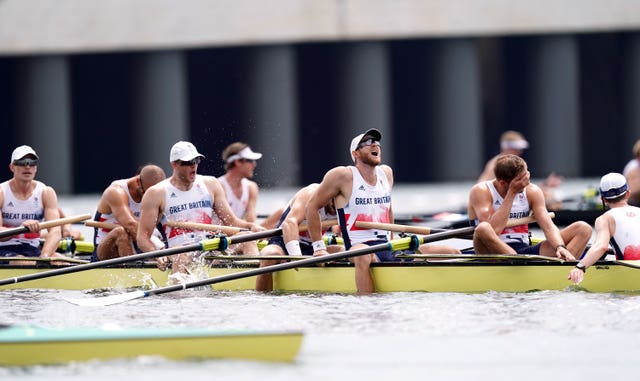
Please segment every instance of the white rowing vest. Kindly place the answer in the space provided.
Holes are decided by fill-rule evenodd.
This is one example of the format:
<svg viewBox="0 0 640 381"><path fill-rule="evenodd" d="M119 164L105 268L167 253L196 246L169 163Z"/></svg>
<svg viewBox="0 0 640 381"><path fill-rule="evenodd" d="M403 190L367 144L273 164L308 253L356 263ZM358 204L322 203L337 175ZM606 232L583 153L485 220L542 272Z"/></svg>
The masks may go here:
<svg viewBox="0 0 640 381"><path fill-rule="evenodd" d="M530 242L528 224L524 224L513 227L504 229L500 235L501 239L506 243L520 243L529 244ZM523 191L515 196L508 218L513 219L526 217L530 215L530 206L524 189ZM484 182L492 194L492 202L493 210L495 211L504 203L504 199L497 191L493 184L493 180Z"/></svg>
<svg viewBox="0 0 640 381"><path fill-rule="evenodd" d="M391 197L391 188L385 173L380 166L376 167L376 175L377 179L376 184L372 186L365 181L358 170L355 166L350 166L353 178L351 195L345 207L338 209L339 222L345 244L346 250L358 243L377 240L390 240L390 232L381 230L359 228L355 226L355 221L362 221L382 223L390 223Z"/></svg>
<svg viewBox="0 0 640 381"><path fill-rule="evenodd" d="M207 232L199 231L183 228L171 227L166 225L166 221L178 221L211 224L213 212L213 200L206 186L202 175L197 175L195 181L190 189L186 191L182 191L175 187L170 183L170 179L165 179L160 183L165 189L165 208L162 220L162 226L165 232L168 242L168 247L175 247L193 243L207 238Z"/></svg>
<svg viewBox="0 0 640 381"><path fill-rule="evenodd" d="M128 206L134 216L135 216L136 220L139 220L140 214L140 203L135 202L130 194L126 179L119 180L112 181L112 186L118 186L123 189L126 194L128 198ZM104 214L96 212L95 220L97 221L115 224L119 224L114 215L112 214ZM96 245L99 244L110 231L110 229L96 228L95 231L95 238L94 242Z"/></svg>
<svg viewBox="0 0 640 381"><path fill-rule="evenodd" d="M39 181L35 181L36 187L28 199L22 200L16 198L10 188L9 181L5 181L0 185L4 194L4 201L2 207L2 221L4 227L14 228L21 226L24 221L29 220L33 220L44 221L44 208L42 198L42 193L45 188L45 184ZM40 232L27 232L13 236L9 241L0 242L0 246L14 245L19 244L28 244L35 247L40 247Z"/></svg>
<svg viewBox="0 0 640 381"><path fill-rule="evenodd" d="M245 178L241 179L241 186L242 192L240 198L237 197L233 191L225 176L217 177L224 189L227 201L234 215L241 219L244 219L248 204L250 195L249 186L249 180ZM223 225L222 221L217 214L213 213L213 218L211 223L217 225Z"/></svg>
<svg viewBox="0 0 640 381"><path fill-rule="evenodd" d="M218 179L224 187L227 200L232 210L237 217L243 219L246 212L249 200L250 193L249 188L249 180L245 178L241 178L241 188L242 190L240 198L237 197L233 191L225 176L218 177Z"/></svg>
<svg viewBox="0 0 640 381"><path fill-rule="evenodd" d="M616 258L625 260L634 259L640 259L640 208L632 206L625 206L611 209L607 212L615 219L615 232L611 240L612 245L616 253Z"/></svg>

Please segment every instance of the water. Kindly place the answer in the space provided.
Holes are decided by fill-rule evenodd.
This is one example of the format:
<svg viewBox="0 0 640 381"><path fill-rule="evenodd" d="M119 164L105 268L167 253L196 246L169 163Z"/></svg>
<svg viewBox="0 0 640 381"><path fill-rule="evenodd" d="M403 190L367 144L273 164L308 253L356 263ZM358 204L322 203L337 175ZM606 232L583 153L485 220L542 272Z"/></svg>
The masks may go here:
<svg viewBox="0 0 640 381"><path fill-rule="evenodd" d="M559 292L458 294L448 293L395 293L364 296L333 294L263 294L252 292L216 292L207 289L184 291L142 299L107 307L82 307L67 303L63 299L96 296L87 292L52 290L0 290L0 322L12 324L26 323L52 327L214 327L223 329L278 330L301 330L305 332L303 347L294 364L222 360L190 361L179 362L150 357L19 368L0 368L0 379L13 380L170 380L263 380L296 381L420 379L445 380L538 380L542 378L579 380L625 379L636 376L640 346L640 295L622 294L595 294L576 291ZM400 187L394 199L397 213L412 213L453 209L465 203L467 188L463 183L428 188L413 186ZM80 197L61 197L61 204L70 215L92 212L98 196L91 195ZM260 212L276 209L294 193L294 189L261 193ZM428 200L437 200L443 194L437 209Z"/></svg>
<svg viewBox="0 0 640 381"><path fill-rule="evenodd" d="M416 379L479 380L507 379L532 380L546 377L588 380L617 379L633 375L638 369L637 358L640 348L640 295L594 294L582 292L489 293L477 294L431 293L395 293L366 296L331 294L261 294L253 292L218 292L207 290L190 290L142 299L107 307L82 307L69 304L62 298L89 297L81 292L42 290L0 291L0 315L4 323L28 323L57 327L201 327L206 326L224 329L303 330L306 338L295 363L268 363L245 361L216 360L175 362L156 358L143 358L20 368L0 368L0 378L15 380L109 380L119 378L160 381L180 379L256 380L361 380Z"/></svg>

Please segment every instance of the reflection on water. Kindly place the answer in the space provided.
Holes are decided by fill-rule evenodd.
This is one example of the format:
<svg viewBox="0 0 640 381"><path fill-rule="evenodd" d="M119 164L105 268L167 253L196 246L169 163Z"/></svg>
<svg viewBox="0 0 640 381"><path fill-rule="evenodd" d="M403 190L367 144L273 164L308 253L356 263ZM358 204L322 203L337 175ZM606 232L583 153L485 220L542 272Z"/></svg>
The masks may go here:
<svg viewBox="0 0 640 381"><path fill-rule="evenodd" d="M431 378L491 380L508 377L531 380L541 376L566 377L595 381L606 367L608 379L620 377L635 369L640 342L640 295L594 294L582 292L556 292L459 294L449 293L395 293L360 296L348 294L272 294L203 290L189 290L141 299L108 307L80 307L63 302L63 298L92 297L84 292L45 290L9 290L0 292L0 315L3 323L27 323L57 327L97 327L108 326L131 327L214 327L224 329L279 330L303 330L306 335L302 351L294 364L273 364L220 360L189 362L176 362L147 358L21 369L0 368L0 377L24 380L40 380L62 378L101 380L120 375L132 379L174 380L178 377L189 379L211 378L240 380L260 378L270 380L293 381L303 377L307 380L342 379L387 379L391 377L415 377L430 374ZM613 369L600 364L612 360L616 365Z"/></svg>

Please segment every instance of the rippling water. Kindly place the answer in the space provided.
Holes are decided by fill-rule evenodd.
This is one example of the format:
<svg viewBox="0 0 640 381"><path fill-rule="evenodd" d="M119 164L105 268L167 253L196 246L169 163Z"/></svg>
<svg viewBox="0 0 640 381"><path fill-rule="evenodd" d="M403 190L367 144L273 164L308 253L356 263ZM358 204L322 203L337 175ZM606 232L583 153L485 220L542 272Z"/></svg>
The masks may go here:
<svg viewBox="0 0 640 381"><path fill-rule="evenodd" d="M76 291L16 290L0 292L0 314L2 323L28 323L57 327L92 327L109 326L132 327L215 327L225 329L304 330L305 338L302 350L294 364L278 364L244 361L215 360L174 362L156 358L144 358L21 368L0 368L0 378L16 380L103 380L119 378L142 380L209 379L232 380L298 380L357 379L380 380L404 378L472 380L517 379L531 380L546 377L591 380L620 378L635 375L640 347L640 296L621 294L594 294L582 292L488 293L476 294L428 293L394 293L365 296L330 294L261 294L253 292L218 292L207 290L192 290L142 299L107 307L82 307L69 304L62 298L91 297Z"/></svg>

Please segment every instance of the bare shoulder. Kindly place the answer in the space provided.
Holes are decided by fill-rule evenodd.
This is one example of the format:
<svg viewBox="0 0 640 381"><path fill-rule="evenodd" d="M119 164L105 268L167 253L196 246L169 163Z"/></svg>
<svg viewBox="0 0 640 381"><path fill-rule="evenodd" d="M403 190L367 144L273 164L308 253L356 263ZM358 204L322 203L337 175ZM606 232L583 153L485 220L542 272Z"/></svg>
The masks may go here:
<svg viewBox="0 0 640 381"><path fill-rule="evenodd" d="M352 172L349 166L339 166L331 169L326 173L324 177L323 182L324 183L328 180L332 181L339 180L352 179Z"/></svg>
<svg viewBox="0 0 640 381"><path fill-rule="evenodd" d="M47 202L47 201L51 202L52 201L57 203L57 194L54 188L50 186L45 185L42 196L43 196L43 201Z"/></svg>

